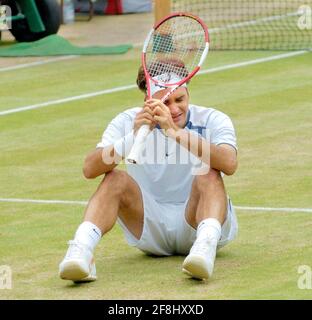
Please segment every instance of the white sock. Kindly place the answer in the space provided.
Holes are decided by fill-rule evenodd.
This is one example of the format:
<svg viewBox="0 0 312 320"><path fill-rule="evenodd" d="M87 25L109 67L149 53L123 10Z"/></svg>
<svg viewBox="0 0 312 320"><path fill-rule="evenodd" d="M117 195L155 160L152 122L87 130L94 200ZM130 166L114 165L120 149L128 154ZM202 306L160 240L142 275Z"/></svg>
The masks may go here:
<svg viewBox="0 0 312 320"><path fill-rule="evenodd" d="M217 245L217 244L221 237L221 225L219 221L217 219L213 218L208 218L201 221L197 228L197 239L201 239L205 238L214 243Z"/></svg>
<svg viewBox="0 0 312 320"><path fill-rule="evenodd" d="M88 221L83 221L85 222L81 223L76 232L74 240L78 242L88 246L89 247L92 252L96 246L99 242L102 236L101 231L96 225Z"/></svg>

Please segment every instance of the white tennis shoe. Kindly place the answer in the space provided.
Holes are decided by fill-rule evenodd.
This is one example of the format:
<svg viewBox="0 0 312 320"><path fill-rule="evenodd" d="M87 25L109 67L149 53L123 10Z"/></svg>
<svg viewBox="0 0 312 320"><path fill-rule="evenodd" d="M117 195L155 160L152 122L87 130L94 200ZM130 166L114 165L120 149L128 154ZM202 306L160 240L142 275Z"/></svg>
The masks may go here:
<svg viewBox="0 0 312 320"><path fill-rule="evenodd" d="M67 280L71 280L75 282L87 282L96 280L96 271L95 264L92 251L85 245L80 243L72 240L68 242L69 247L65 256L63 260L59 266L59 274L61 279Z"/></svg>
<svg viewBox="0 0 312 320"><path fill-rule="evenodd" d="M189 254L185 259L182 267L183 272L194 278L199 279L207 279L211 277L213 272L216 253L217 243L206 238L198 239L194 242Z"/></svg>

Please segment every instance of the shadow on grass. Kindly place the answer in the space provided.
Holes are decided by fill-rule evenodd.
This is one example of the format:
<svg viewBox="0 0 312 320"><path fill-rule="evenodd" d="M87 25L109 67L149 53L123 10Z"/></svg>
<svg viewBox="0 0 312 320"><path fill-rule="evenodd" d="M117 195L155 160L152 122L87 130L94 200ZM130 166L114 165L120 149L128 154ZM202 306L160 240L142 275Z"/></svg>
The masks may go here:
<svg viewBox="0 0 312 320"><path fill-rule="evenodd" d="M85 282L75 283L69 280L66 280L66 282L64 281L62 286L61 284L62 289L66 290L64 291L68 290L72 291L73 290L81 290L81 288L88 288L97 287L96 283L100 282L98 281Z"/></svg>
<svg viewBox="0 0 312 320"><path fill-rule="evenodd" d="M217 251L216 258L219 260L228 259L234 257L232 256L236 256L229 250L222 250L222 249L219 251Z"/></svg>
<svg viewBox="0 0 312 320"><path fill-rule="evenodd" d="M207 285L208 281L209 280L204 280L193 278L185 274L182 274L183 280L186 285L192 286L196 285L197 286Z"/></svg>

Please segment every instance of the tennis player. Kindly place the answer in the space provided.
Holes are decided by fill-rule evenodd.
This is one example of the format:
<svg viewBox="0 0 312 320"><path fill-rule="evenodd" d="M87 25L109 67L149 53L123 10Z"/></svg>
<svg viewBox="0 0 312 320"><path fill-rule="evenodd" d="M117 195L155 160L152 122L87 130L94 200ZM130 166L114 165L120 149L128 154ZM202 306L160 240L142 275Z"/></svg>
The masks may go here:
<svg viewBox="0 0 312 320"><path fill-rule="evenodd" d="M148 254L157 256L186 255L181 269L192 278L207 279L212 276L217 250L233 240L238 230L236 215L230 199L227 195L223 180L223 175L233 175L237 167L237 151L235 131L231 120L227 115L214 109L189 104L189 92L186 84L176 90L163 104L160 100L169 89L155 84L151 86L152 100L145 97L144 108L131 108L117 115L109 124L95 150L88 154L85 160L83 171L86 178L91 179L105 175L89 201L85 213L84 220L78 228L73 239L69 243L69 247L65 257L59 266L60 278L80 282L97 280L93 253L102 236L111 230L117 221L120 225L129 244ZM129 153L136 133L143 124L149 125L151 130L146 142L146 149L139 164L127 164L127 172L114 169ZM137 82L139 89L146 93L146 83L142 67L138 74ZM179 79L178 74L164 74L160 76L170 78L168 83L176 83Z"/></svg>

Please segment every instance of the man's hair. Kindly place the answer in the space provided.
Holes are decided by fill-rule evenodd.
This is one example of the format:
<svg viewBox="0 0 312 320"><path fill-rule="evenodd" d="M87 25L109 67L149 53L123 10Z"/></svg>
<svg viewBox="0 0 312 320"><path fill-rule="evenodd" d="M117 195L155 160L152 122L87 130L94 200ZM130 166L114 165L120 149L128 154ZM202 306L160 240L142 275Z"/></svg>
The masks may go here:
<svg viewBox="0 0 312 320"><path fill-rule="evenodd" d="M151 76L154 77L162 74L168 72L168 65L170 65L170 69L175 71L171 71L175 73L180 77L183 78L187 77L189 73L183 62L179 60L168 59L166 60L159 60L154 62L149 65L148 69ZM139 68L136 82L139 89L145 93L147 92L146 80L143 67L142 64ZM174 69L172 67L173 64L174 68Z"/></svg>

